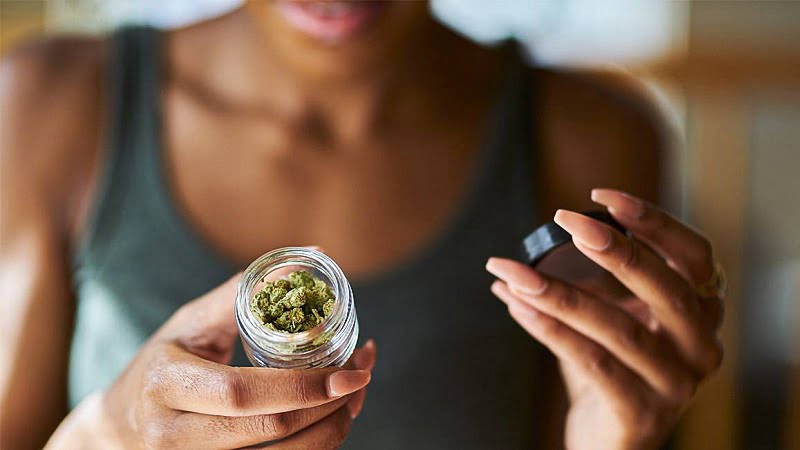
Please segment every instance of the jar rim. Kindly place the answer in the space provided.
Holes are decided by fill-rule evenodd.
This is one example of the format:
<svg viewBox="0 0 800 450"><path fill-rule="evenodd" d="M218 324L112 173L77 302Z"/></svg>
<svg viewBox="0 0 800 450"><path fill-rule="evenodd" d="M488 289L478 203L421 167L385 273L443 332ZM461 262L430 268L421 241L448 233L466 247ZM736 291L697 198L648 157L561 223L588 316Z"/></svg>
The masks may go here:
<svg viewBox="0 0 800 450"><path fill-rule="evenodd" d="M240 279L237 287L236 310L236 316L240 330L264 340L280 344L291 344L300 345L311 342L324 333L333 332L340 322L345 312L351 291L345 275L339 266L327 255L313 248L307 247L284 247L267 252L252 262L247 268ZM320 324L310 330L293 333L278 331L267 328L260 323L250 310L249 303L253 288L267 275L272 271L289 266L304 266L317 269L330 279L335 299L333 311ZM298 257L306 258L319 264L310 264L303 261L289 261L282 263L272 264L282 258Z"/></svg>

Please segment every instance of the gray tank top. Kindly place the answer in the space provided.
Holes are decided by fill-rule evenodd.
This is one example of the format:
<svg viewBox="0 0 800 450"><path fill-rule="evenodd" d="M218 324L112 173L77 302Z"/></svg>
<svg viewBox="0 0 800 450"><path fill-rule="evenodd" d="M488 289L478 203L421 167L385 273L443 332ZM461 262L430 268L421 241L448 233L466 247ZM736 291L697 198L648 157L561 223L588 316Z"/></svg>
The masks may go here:
<svg viewBox="0 0 800 450"><path fill-rule="evenodd" d="M373 336L380 352L362 415L356 421L344 448L512 449L532 446L540 393L537 374L543 368L543 349L513 322L503 304L489 293L492 278L484 269L485 260L492 255L516 257L521 239L534 225L531 171L531 75L517 55L512 61L490 115L489 131L479 150L479 161L472 175L471 189L447 228L434 242L391 270L353 285L363 340ZM74 279L78 301L69 372L69 400L74 405L90 392L107 387L125 367L146 339L181 305L207 291L240 269L214 251L194 230L177 209L166 181L162 156L159 87L158 31L148 28L126 28L114 35L109 69L111 125L105 165L88 226L74 257ZM248 365L240 350L233 364Z"/></svg>

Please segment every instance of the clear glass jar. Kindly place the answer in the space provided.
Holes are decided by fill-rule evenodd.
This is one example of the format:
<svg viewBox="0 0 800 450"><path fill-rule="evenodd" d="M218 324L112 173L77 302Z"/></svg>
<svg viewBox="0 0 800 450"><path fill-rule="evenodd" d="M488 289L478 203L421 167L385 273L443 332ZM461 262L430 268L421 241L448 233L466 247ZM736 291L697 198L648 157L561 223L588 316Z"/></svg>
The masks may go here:
<svg viewBox="0 0 800 450"><path fill-rule="evenodd" d="M328 256L312 248L304 247L287 247L271 251L258 258L247 268L239 282L235 309L235 313L240 335L247 355L254 366L291 369L301 369L343 365L351 355L355 347L359 329L351 286L338 265ZM263 326L250 310L250 303L255 293L261 290L266 282L272 281L297 270L306 270L326 282L334 294L336 301L332 312L321 324L310 330L296 333L289 333L271 330Z"/></svg>

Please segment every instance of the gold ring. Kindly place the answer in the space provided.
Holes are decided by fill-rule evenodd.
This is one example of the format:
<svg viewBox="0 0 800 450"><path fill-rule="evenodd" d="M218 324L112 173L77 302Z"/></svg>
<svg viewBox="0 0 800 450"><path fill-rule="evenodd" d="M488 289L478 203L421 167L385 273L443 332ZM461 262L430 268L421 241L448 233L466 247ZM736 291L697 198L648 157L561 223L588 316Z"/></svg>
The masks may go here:
<svg viewBox="0 0 800 450"><path fill-rule="evenodd" d="M704 283L695 286L695 291L700 298L715 298L724 299L727 293L727 276L722 266L716 259L714 262L714 269L711 278Z"/></svg>

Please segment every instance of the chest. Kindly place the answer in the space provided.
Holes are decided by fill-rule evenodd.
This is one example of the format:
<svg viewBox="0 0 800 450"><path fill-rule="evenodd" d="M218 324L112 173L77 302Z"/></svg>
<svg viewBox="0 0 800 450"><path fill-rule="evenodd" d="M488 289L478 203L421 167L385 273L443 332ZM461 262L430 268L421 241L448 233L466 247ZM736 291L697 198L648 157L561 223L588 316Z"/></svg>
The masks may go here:
<svg viewBox="0 0 800 450"><path fill-rule="evenodd" d="M413 253L435 237L458 211L478 171L483 131L483 114L461 118L459 126L443 123L405 133L388 132L347 143L333 142L311 124L297 124L269 114L242 115L225 114L206 108L178 95L166 98L162 153L167 171L168 187L179 210L204 239L229 259L244 263L272 248L291 245L322 245L350 274L377 271Z"/></svg>

